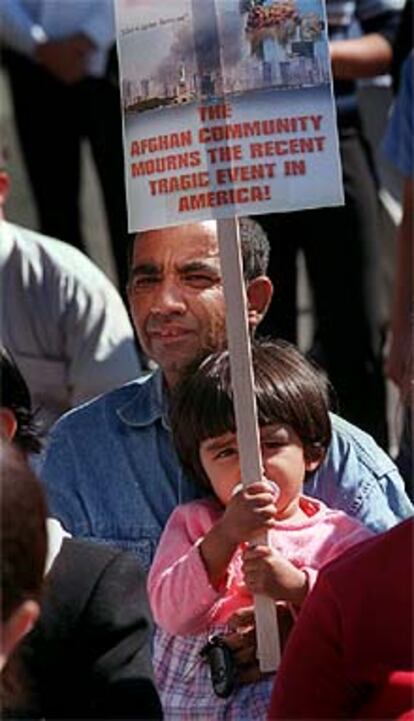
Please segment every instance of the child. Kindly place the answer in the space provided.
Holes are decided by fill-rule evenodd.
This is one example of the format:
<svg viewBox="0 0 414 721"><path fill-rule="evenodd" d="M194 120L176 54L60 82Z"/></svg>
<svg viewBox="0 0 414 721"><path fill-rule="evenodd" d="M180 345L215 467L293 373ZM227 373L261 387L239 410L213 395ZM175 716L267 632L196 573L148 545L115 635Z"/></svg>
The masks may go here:
<svg viewBox="0 0 414 721"><path fill-rule="evenodd" d="M324 383L319 375L295 348L283 342L262 341L253 343L252 350L264 477L243 490L241 486L228 351L214 354L191 372L177 390L172 402L171 421L178 454L185 467L194 478L210 490L210 497L180 506L173 512L161 538L149 576L148 584L151 606L158 629L155 636L154 664L166 719L181 721L230 719L256 721L266 718L273 678L268 676L253 684L238 685L229 698L219 698L213 691L208 665L199 654L212 634L226 631L226 623L235 610L252 605L252 593L259 593L299 609L314 583L319 569L347 548L369 536L370 532L357 521L302 494L305 477L319 466L330 441L331 433ZM270 531L269 546L248 547L246 543L263 531Z"/></svg>

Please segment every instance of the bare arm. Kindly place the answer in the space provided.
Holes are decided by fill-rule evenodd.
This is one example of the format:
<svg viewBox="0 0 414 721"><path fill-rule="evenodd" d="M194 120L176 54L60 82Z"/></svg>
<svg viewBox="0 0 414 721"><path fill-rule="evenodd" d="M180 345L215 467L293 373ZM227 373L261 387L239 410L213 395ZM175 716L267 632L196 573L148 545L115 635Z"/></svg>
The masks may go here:
<svg viewBox="0 0 414 721"><path fill-rule="evenodd" d="M351 80L372 77L388 72L390 68L392 57L392 49L390 44L386 38L378 33L370 33L362 37L346 40L338 40L330 42L330 53L334 78L340 80Z"/></svg>
<svg viewBox="0 0 414 721"><path fill-rule="evenodd" d="M64 83L71 84L80 80L86 75L87 62L90 54L94 48L93 42L87 37L80 33L60 40L53 40L47 41L38 45L35 52L35 59L44 67L56 77Z"/></svg>
<svg viewBox="0 0 414 721"><path fill-rule="evenodd" d="M397 263L391 325L392 335L392 342L386 367L388 375L399 387L404 399L409 400L410 390L410 371L412 367L411 318L413 303L413 253L412 246L414 230L413 226L414 206L413 194L414 190L414 181L407 178L404 185L403 218L397 234Z"/></svg>

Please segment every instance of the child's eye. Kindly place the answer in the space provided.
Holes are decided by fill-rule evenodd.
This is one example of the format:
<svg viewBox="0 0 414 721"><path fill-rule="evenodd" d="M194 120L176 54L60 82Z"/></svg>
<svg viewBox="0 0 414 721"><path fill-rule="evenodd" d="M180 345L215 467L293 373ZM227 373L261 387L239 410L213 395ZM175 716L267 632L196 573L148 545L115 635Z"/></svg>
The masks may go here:
<svg viewBox="0 0 414 721"><path fill-rule="evenodd" d="M263 449L264 448L270 450L276 450L283 447L285 445L282 441L278 440L269 440L262 442Z"/></svg>
<svg viewBox="0 0 414 721"><path fill-rule="evenodd" d="M229 458L233 456L237 455L237 450L234 448L226 448L217 452L214 457L215 460L220 460Z"/></svg>

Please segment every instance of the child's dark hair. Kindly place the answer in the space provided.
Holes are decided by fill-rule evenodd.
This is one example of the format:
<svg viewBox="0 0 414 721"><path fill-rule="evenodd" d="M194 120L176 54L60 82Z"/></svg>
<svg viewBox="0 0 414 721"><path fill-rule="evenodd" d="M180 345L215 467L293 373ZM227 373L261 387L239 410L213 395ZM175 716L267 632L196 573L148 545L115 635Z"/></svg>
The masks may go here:
<svg viewBox="0 0 414 721"><path fill-rule="evenodd" d="M283 341L255 340L252 344L252 356L259 427L284 422L294 430L304 445L305 455L308 460L322 459L331 439L331 426L328 411L328 385L320 371L310 364L295 347ZM235 430L235 423L229 354L227 350L209 356L198 366L190 365L183 380L176 389L172 397L170 418L175 444L180 460L191 477L210 488L210 483L201 465L199 453L201 443L208 438L213 438Z"/></svg>
<svg viewBox="0 0 414 721"><path fill-rule="evenodd" d="M39 431L33 415L30 393L26 383L11 354L4 346L0 344L0 405L12 410L16 418L17 426L16 434L13 442L25 453L38 453L42 448Z"/></svg>

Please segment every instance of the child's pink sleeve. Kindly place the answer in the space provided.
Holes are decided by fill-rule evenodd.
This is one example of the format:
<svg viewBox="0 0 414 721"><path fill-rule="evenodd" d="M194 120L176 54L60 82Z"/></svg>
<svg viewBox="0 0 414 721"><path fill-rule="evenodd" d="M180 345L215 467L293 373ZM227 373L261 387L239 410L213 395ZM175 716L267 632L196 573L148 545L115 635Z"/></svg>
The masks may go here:
<svg viewBox="0 0 414 721"><path fill-rule="evenodd" d="M173 512L161 537L148 578L148 590L150 603L155 622L163 629L174 635L183 635L197 633L207 627L211 609L221 595L211 585L199 551L199 544L214 522L211 511L206 503L195 502L180 506Z"/></svg>

